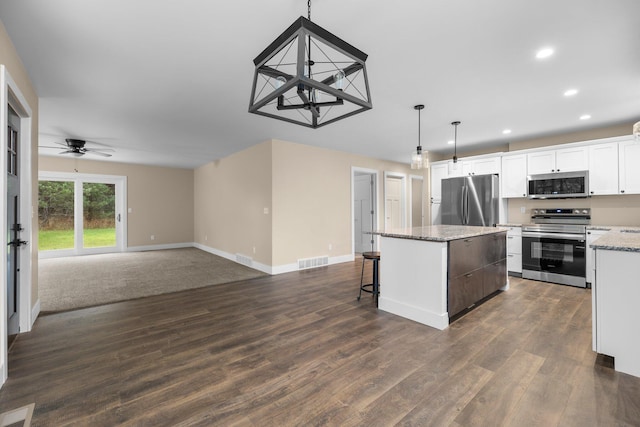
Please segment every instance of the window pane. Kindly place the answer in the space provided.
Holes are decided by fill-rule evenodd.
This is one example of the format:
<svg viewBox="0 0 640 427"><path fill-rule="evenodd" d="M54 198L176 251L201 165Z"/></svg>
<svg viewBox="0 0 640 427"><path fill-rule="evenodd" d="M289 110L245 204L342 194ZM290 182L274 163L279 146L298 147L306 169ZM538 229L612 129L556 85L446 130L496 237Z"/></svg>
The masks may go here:
<svg viewBox="0 0 640 427"><path fill-rule="evenodd" d="M47 250L70 249L74 249L74 183L61 181L39 181L39 204L38 209L39 231L39 250L45 251Z"/></svg>
<svg viewBox="0 0 640 427"><path fill-rule="evenodd" d="M83 183L83 221L84 225L83 234L83 248L111 247L116 245L115 217L115 184L91 183Z"/></svg>

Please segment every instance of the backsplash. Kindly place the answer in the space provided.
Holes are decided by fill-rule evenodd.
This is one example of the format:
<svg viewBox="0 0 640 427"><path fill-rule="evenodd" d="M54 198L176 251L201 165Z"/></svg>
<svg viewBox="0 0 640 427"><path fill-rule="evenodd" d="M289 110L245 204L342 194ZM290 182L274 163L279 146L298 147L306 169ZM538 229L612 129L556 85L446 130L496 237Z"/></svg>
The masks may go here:
<svg viewBox="0 0 640 427"><path fill-rule="evenodd" d="M592 217L591 222L592 225L626 226L640 226L640 195L613 195L611 196L596 196L583 199L579 198L569 199L541 200L531 200L522 198L512 199L508 200L507 222L515 224L526 223L530 223L531 209L540 208L591 208ZM520 212L523 207L524 213Z"/></svg>

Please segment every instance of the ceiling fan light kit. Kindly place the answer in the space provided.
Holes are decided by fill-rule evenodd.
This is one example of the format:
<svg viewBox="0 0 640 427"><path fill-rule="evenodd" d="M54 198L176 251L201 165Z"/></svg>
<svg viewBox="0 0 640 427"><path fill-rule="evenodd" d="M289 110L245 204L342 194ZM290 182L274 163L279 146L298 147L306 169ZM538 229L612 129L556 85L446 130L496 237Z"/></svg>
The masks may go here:
<svg viewBox="0 0 640 427"><path fill-rule="evenodd" d="M308 0L308 18L300 17L253 60L255 69L249 108L248 112L312 128L318 128L373 108L365 63L368 55L311 21L310 0Z"/></svg>

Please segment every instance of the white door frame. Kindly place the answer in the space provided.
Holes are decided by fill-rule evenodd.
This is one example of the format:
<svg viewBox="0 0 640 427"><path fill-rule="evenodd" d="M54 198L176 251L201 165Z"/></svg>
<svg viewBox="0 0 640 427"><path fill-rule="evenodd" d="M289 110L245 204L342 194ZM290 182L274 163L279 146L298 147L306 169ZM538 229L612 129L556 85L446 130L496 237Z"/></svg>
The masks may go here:
<svg viewBox="0 0 640 427"><path fill-rule="evenodd" d="M384 204L384 216L385 220L387 216L386 208L387 178L397 178L401 179L401 227L405 229L407 222L407 208L406 204L407 182L406 184L407 178L406 174L395 172L384 171L384 194L383 198L385 203ZM386 219L385 223L386 226Z"/></svg>
<svg viewBox="0 0 640 427"><path fill-rule="evenodd" d="M378 185L378 180L379 176L378 171L379 170L351 166L351 216L352 240L351 238L352 249L351 253L355 258L355 228L352 226L355 222L355 177L357 173L364 173L374 175L373 186L373 195L372 193L373 200L372 202L375 207L374 226L375 230L379 230L379 208ZM375 248L379 248L379 236L375 236L375 242L374 244Z"/></svg>
<svg viewBox="0 0 640 427"><path fill-rule="evenodd" d="M421 202L421 226L425 226L424 203L425 199L424 194L424 177L420 175L415 175L411 174L410 177L409 205L409 224L413 226L413 186L414 180L422 181Z"/></svg>
<svg viewBox="0 0 640 427"><path fill-rule="evenodd" d="M116 194L115 207L116 215L120 215L121 221L116 221L117 246L105 248L79 248L74 244L74 249L62 250L55 250L39 252L39 258L43 259L81 255L122 252L127 248L127 215L125 214L127 210L126 203L127 198L126 191L127 185L127 180L126 176L92 174L78 173L56 172L41 171L38 176L39 180L52 181L61 181L74 182L75 187L74 196L74 209L76 213L74 217L74 229L75 231L74 242L82 241L83 225L83 220L82 215L76 214L82 211L82 186L83 182L116 184Z"/></svg>
<svg viewBox="0 0 640 427"><path fill-rule="evenodd" d="M32 230L32 210L31 145L32 137L31 130L33 112L26 99L4 65L0 65L0 162L2 173L0 181L0 192L6 201L7 187L6 167L7 163L7 132L8 104L14 109L20 118L19 151L20 203L20 217L19 221L23 228L22 234L29 241L27 245L23 246L20 258L19 297L19 323L20 333L30 331L39 311L37 302L32 313L32 302L33 296L31 292L32 272L32 255L34 250ZM0 296L0 385L6 381L8 373L7 330L7 273L6 269L7 249L7 209L6 202L2 202L0 232L2 239L0 254L0 282L2 290Z"/></svg>

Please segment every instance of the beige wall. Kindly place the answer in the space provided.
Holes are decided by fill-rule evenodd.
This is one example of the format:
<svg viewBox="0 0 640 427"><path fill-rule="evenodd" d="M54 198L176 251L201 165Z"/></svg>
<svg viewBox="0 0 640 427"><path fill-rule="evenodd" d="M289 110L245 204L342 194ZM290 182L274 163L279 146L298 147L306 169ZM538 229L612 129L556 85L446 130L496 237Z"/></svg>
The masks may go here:
<svg viewBox="0 0 640 427"><path fill-rule="evenodd" d="M271 140L225 158L205 165L195 170L194 184L195 192L195 242L233 255L239 254L253 258L257 262L270 266L272 262L272 199ZM264 209L269 210L266 215Z"/></svg>
<svg viewBox="0 0 640 427"><path fill-rule="evenodd" d="M37 198L38 144L38 97L30 81L28 74L11 41L2 22L0 22L0 64L4 65L24 96L32 111L31 134L32 138L31 151L31 182L22 184L32 185L32 202L34 207L38 207ZM29 249L31 253L32 271L31 287L32 291L32 304L36 304L38 291L38 260L37 245L38 228L37 223L32 224Z"/></svg>
<svg viewBox="0 0 640 427"><path fill-rule="evenodd" d="M385 171L409 175L411 171L407 165L278 140L271 140L195 170L195 241L209 247L232 254L240 253L270 267L284 266L296 263L298 259L327 255L331 257L348 256L352 254L351 193L351 176L352 166L379 171L378 198L379 225L383 227L383 176ZM264 208L269 208L269 214L264 215Z"/></svg>
<svg viewBox="0 0 640 427"><path fill-rule="evenodd" d="M186 243L193 243L194 223L194 171L189 169L146 166L72 158L41 156L39 162L40 171L62 172L126 176L127 180L127 206L132 212L127 215L127 243L129 247ZM151 234L155 236L155 241L150 239Z"/></svg>

